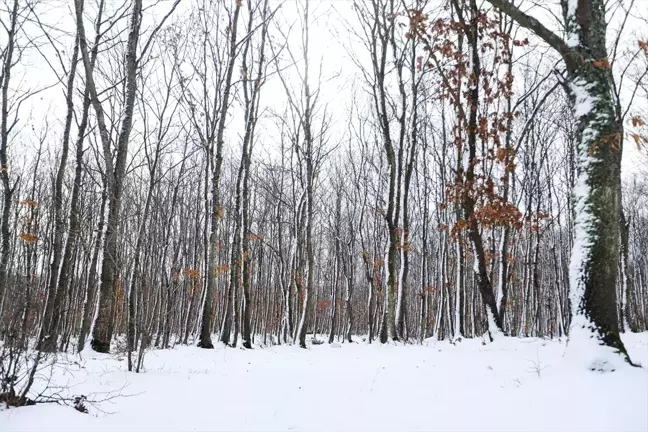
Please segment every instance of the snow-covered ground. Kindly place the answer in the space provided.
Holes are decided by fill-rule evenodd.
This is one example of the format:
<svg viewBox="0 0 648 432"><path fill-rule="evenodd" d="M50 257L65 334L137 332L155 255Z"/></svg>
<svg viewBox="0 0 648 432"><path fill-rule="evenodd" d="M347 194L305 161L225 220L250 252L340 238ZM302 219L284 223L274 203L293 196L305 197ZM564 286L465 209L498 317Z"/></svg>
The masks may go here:
<svg viewBox="0 0 648 432"><path fill-rule="evenodd" d="M127 373L125 358L84 352L83 358L72 356L58 365L52 381L66 393L110 400L90 408L90 414L83 414L67 406L48 404L0 411L0 431L102 431L283 430L407 431L411 430L500 431L648 431L648 370L626 367L611 373L590 372L564 358L565 346L563 342L532 339L504 338L486 346L478 340L465 340L456 345L429 340L425 345L386 346L357 343L312 346L309 350L282 346L249 351L220 347L210 351L184 346L169 350L159 350L146 354L144 374ZM648 333L624 335L624 339L633 358L648 366Z"/></svg>

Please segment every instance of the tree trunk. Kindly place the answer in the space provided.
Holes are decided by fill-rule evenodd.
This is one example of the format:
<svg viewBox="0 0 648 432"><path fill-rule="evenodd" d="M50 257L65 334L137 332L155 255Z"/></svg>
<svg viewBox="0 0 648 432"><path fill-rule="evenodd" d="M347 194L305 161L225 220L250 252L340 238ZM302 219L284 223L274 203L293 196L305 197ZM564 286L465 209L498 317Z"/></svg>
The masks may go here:
<svg viewBox="0 0 648 432"><path fill-rule="evenodd" d="M575 354L591 356L593 351L586 346L605 345L620 353L630 363L629 357L619 335L619 325L616 310L617 283L620 231L621 193L621 164L623 129L617 103L613 99L615 92L614 78L608 63L606 36L607 29L605 0L562 0L567 40L558 37L535 19L524 13L507 0L488 0L523 26L533 31L561 55L567 67L569 95L572 101L576 126L576 182L573 193L574 211L574 240L570 268L570 297L572 316L570 335L570 349ZM605 369L609 359L601 361L589 358L594 361L587 366L592 369Z"/></svg>
<svg viewBox="0 0 648 432"><path fill-rule="evenodd" d="M8 271L11 249L11 241L9 228L11 205L15 188L10 185L7 155L9 136L8 115L9 117L9 85L11 76L11 72L14 60L13 55L15 44L15 37L17 29L18 13L19 0L14 0L11 15L11 19L7 33L8 40L3 54L2 86L0 122L0 177L3 187L3 208L2 219L0 223L0 235L2 242L2 248L0 251L0 319L3 308L4 294L7 286L8 276Z"/></svg>
<svg viewBox="0 0 648 432"><path fill-rule="evenodd" d="M218 251L217 240L217 234L218 220L222 215L219 193L225 125L228 112L232 78L236 57L238 20L242 2L236 2L234 13L230 27L230 41L229 55L223 91L216 141L216 152L212 175L212 204L211 215L212 219L209 239L208 254L207 284L201 324L199 347L209 349L214 347L211 340L213 298L215 290L215 280L216 274L215 269ZM230 304L228 304L224 323L230 326L231 319ZM227 344L229 340L229 328L226 336L223 330L221 336L221 341ZM231 304L231 310L235 308L235 304Z"/></svg>
<svg viewBox="0 0 648 432"><path fill-rule="evenodd" d="M91 63L89 56L83 21L83 0L75 0L77 29L86 78L86 82L96 114L104 156L109 212L107 221L102 264L98 314L94 324L92 346L96 352L109 352L112 337L113 325L112 327L114 302L118 269L117 262L117 241L123 189L123 182L125 174L129 139L132 125L137 85L137 49L140 33L142 0L134 0L130 19L126 58L126 96L122 122L117 143L116 161L113 167L111 140L105 121L105 117L94 81Z"/></svg>

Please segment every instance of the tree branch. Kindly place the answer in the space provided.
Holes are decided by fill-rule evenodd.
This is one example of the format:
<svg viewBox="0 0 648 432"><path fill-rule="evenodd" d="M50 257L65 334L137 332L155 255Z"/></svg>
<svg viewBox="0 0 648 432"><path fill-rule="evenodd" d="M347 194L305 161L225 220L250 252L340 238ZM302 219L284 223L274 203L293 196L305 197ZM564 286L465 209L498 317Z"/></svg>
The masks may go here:
<svg viewBox="0 0 648 432"><path fill-rule="evenodd" d="M544 41L558 52L567 64L572 62L572 51L562 38L557 35L546 27L535 18L522 11L509 0L485 0L489 3L503 12L517 22L521 26L533 32Z"/></svg>

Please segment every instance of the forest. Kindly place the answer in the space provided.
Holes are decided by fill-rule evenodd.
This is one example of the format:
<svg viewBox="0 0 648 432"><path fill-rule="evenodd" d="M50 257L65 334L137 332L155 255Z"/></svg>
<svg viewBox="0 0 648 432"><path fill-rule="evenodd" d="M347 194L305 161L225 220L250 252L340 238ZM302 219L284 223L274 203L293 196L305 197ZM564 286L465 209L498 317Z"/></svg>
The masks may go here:
<svg viewBox="0 0 648 432"><path fill-rule="evenodd" d="M431 340L462 344L474 339L485 345L506 337L564 341L587 357L589 339L637 365L619 335L648 331L648 16L640 0L347 0L3 0L1 5L0 196L0 401L13 405L29 404L38 368L54 356L90 352L124 356L128 371L144 371L148 353L187 345L195 351L226 347L262 350L279 345L374 344L419 345ZM587 367L604 372L607 360Z"/></svg>

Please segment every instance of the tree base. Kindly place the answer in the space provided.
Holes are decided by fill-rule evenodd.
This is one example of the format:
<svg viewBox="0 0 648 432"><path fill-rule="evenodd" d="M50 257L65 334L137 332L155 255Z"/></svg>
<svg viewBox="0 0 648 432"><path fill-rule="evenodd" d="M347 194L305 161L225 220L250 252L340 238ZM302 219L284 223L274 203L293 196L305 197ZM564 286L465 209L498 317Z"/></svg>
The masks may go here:
<svg viewBox="0 0 648 432"><path fill-rule="evenodd" d="M213 349L214 347L213 343L209 340L204 341L202 340L198 342L197 347L205 349Z"/></svg>
<svg viewBox="0 0 648 432"><path fill-rule="evenodd" d="M30 406L37 405L35 401L26 397L22 397L18 396L12 391L8 392L0 393L0 403L3 403L10 407L17 407Z"/></svg>
<svg viewBox="0 0 648 432"><path fill-rule="evenodd" d="M582 315L578 315L573 318L568 341L566 358L570 359L575 362L578 366L583 367L591 371L600 373L613 372L627 365L636 366L631 360L618 334L600 331L596 327L589 319Z"/></svg>
<svg viewBox="0 0 648 432"><path fill-rule="evenodd" d="M102 353L109 353L110 351L110 342L108 342L100 341L96 339L92 339L91 343L91 347L95 352Z"/></svg>
<svg viewBox="0 0 648 432"><path fill-rule="evenodd" d="M56 346L57 338L52 338L54 337L46 336L39 344L37 348L40 351L46 353L52 353L56 352Z"/></svg>

